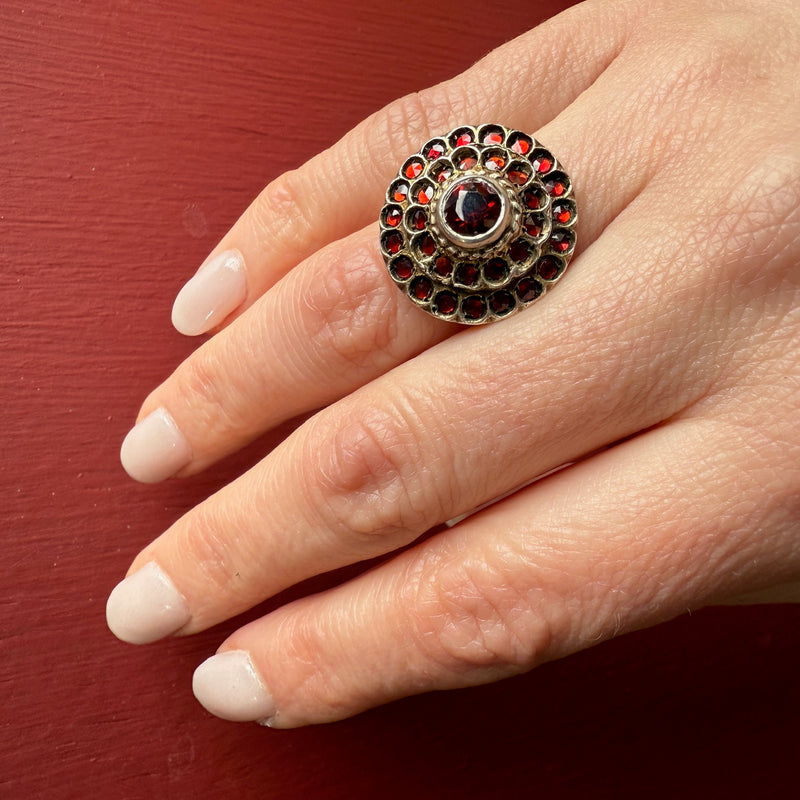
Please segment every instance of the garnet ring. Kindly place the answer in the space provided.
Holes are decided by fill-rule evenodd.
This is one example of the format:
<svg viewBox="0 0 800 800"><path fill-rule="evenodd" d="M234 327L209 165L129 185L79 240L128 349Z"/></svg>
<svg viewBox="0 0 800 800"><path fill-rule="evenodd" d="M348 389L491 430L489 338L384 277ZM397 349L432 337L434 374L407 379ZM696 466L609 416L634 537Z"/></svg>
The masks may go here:
<svg viewBox="0 0 800 800"><path fill-rule="evenodd" d="M495 124L476 126L461 126L446 135L429 140L418 152L407 159L390 185L380 217L380 246L392 280L416 305L440 319L467 324L480 324L507 317L536 301L561 277L574 251L577 212L569 177L548 150L527 134Z"/></svg>

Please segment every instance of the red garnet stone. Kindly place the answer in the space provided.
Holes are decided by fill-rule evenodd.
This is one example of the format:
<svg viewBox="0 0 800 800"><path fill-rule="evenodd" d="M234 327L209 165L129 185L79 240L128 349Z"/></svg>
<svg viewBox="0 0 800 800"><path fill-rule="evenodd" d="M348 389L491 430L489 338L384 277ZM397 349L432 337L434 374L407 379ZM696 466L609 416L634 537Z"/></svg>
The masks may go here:
<svg viewBox="0 0 800 800"><path fill-rule="evenodd" d="M457 236L471 238L484 235L497 226L503 211L503 204L497 189L488 181L478 177L464 179L454 186L446 198L442 208L444 224Z"/></svg>

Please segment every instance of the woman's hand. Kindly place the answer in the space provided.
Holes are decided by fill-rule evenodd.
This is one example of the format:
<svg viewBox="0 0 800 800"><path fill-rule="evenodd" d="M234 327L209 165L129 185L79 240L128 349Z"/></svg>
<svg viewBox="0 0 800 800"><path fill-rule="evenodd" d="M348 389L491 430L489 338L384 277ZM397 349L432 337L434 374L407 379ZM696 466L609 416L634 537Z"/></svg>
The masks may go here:
<svg viewBox="0 0 800 800"><path fill-rule="evenodd" d="M492 681L698 606L777 586L793 598L800 575L800 167L796 64L800 35L796 3L747 0L597 0L576 7L497 50L456 79L397 101L365 121L332 148L267 187L219 244L212 260L178 297L173 320L187 334L223 326L148 397L123 447L123 463L134 477L149 481L198 472L284 420L323 407L246 474L192 510L141 552L109 600L108 623L119 637L137 643L206 629L313 575L402 548L433 527L513 490L564 464L571 464L332 590L291 603L235 632L195 674L195 693L213 714L285 727L335 720L402 695ZM426 140L462 124L496 122L533 132L569 169L580 207L579 252L561 283L532 308L498 324L466 329L429 317L398 293L382 263L375 222L389 181L402 161Z"/></svg>

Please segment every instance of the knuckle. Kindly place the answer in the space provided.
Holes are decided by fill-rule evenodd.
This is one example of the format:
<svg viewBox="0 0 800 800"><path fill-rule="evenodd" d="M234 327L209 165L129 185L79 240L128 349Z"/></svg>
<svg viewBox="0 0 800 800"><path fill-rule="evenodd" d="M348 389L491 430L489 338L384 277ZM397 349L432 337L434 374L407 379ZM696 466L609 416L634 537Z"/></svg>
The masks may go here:
<svg viewBox="0 0 800 800"><path fill-rule="evenodd" d="M394 408L377 408L369 405L352 409L345 422L331 432L329 424L307 438L308 455L304 462L316 464L315 469L309 471L306 483L310 501L326 529L355 538L358 546L364 537L372 538L377 534L397 541L407 541L426 530L439 512L433 481L419 481L423 474L424 454L419 436L395 404Z"/></svg>
<svg viewBox="0 0 800 800"><path fill-rule="evenodd" d="M202 431L205 439L211 439L215 436L239 429L243 422L235 416L238 405L232 395L233 380L221 379L227 372L225 359L218 353L216 347L206 347L197 352L182 365L177 375L177 381L186 411L185 416L193 421L193 427Z"/></svg>
<svg viewBox="0 0 800 800"><path fill-rule="evenodd" d="M652 89L666 98L696 102L697 97L729 90L737 92L751 83L755 55L760 50L752 47L753 34L752 11L731 9L723 13L697 13L687 10L684 24L678 25L671 22L666 29L662 10L656 7L640 27L639 42L647 48L652 59L654 42L660 43L662 65ZM672 19L672 10L666 11Z"/></svg>
<svg viewBox="0 0 800 800"><path fill-rule="evenodd" d="M406 592L414 595L402 604L414 615L410 623L419 647L427 659L456 674L478 670L504 669L514 672L523 671L547 659L554 646L555 635L560 632L554 622L561 601L520 584L506 570L481 559L444 564L422 564L406 582Z"/></svg>
<svg viewBox="0 0 800 800"><path fill-rule="evenodd" d="M673 280L678 269L684 270L684 285L702 286L706 293L710 287L708 264L717 264L716 280L720 289L716 296L719 310L725 313L727 325L739 325L752 315L756 304L768 303L768 309L776 309L786 301L793 301L796 288L794 277L796 260L791 257L791 247L800 232L800 159L784 152L782 143L772 146L766 142L761 148L762 157L755 163L743 166L738 174L726 175L724 185L716 180L686 204L685 210L703 223L675 237L672 246L680 241L680 252L672 256L673 270L668 280ZM711 196L714 202L713 213L708 213L708 201ZM763 308L759 314L762 324L768 320Z"/></svg>
<svg viewBox="0 0 800 800"><path fill-rule="evenodd" d="M379 116L380 123L378 132L379 136L378 147L392 151L397 147L398 131L404 139L403 147L409 147L408 143L424 139L430 129L429 118L429 112L424 95L425 91L417 91L409 94L390 103Z"/></svg>
<svg viewBox="0 0 800 800"><path fill-rule="evenodd" d="M305 170L301 168L284 172L268 184L258 196L251 207L248 217L255 241L271 240L278 236L284 239L289 246L296 245L298 249L307 250L309 240L316 241L315 232L318 227L313 225L308 215L308 203L303 201L309 193Z"/></svg>
<svg viewBox="0 0 800 800"><path fill-rule="evenodd" d="M462 120L467 112L465 95L452 84L439 85L411 93L392 102L377 114L369 128L369 138L375 153L374 164L385 164L387 152L396 154L398 158L403 158L420 146L432 135L443 133L455 124L453 120Z"/></svg>
<svg viewBox="0 0 800 800"><path fill-rule="evenodd" d="M196 584L194 613L201 617L206 610L213 611L220 597L224 597L226 603L233 606L242 605L241 599L248 600L241 590L248 586L247 573L257 561L244 555L241 539L235 541L225 533L231 530L220 517L219 510L213 510L208 502L195 508L176 524L172 546L176 552L175 561L193 564L191 574Z"/></svg>
<svg viewBox="0 0 800 800"><path fill-rule="evenodd" d="M795 146L789 142L787 137L765 150L763 162L752 169L748 175L750 187L753 199L749 206L754 212L757 208L762 211L763 216L758 221L758 228L773 228L777 225L797 226L800 209L800 154Z"/></svg>
<svg viewBox="0 0 800 800"><path fill-rule="evenodd" d="M318 362L314 367L325 372L339 371L342 365L377 368L382 371L396 363L395 348L398 341L398 299L401 295L388 283L384 269L379 268L375 247L362 246L324 255L325 267L321 275L315 273L304 298L304 304L307 311L306 334L310 340L308 350Z"/></svg>
<svg viewBox="0 0 800 800"><path fill-rule="evenodd" d="M730 254L728 276L734 278L739 270L748 281L750 277L741 265L742 254L753 254L761 260L754 271L761 276L768 273L767 267L777 260L786 262L784 246L796 238L800 221L800 163L796 156L786 155L778 147L771 152L765 146L763 159L728 181L729 191L719 202L718 224L709 240L709 252L715 246L719 253ZM794 269L794 263L785 267L790 271Z"/></svg>

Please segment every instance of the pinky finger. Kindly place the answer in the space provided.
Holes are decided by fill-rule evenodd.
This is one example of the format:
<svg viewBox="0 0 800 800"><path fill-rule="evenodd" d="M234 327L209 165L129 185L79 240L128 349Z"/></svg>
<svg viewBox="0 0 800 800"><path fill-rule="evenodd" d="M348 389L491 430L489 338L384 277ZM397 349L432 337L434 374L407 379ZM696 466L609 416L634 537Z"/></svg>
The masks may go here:
<svg viewBox="0 0 800 800"><path fill-rule="evenodd" d="M800 556L793 528L791 479L776 477L793 471L769 442L750 461L746 473L729 454L736 435L734 428L697 419L659 428L543 480L352 581L327 592L296 601L239 630L195 672L194 694L209 711L228 720L255 720L279 728L332 721L400 697L431 690L462 687L493 681L592 645L617 634L664 621L686 610L775 583L797 580Z"/></svg>

